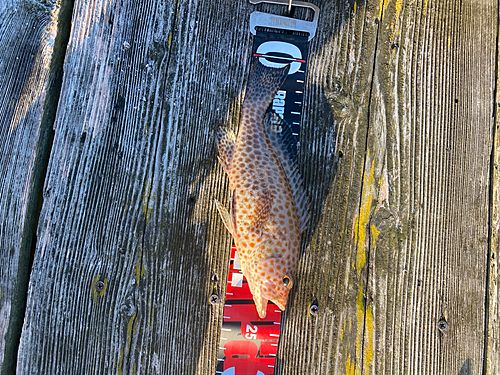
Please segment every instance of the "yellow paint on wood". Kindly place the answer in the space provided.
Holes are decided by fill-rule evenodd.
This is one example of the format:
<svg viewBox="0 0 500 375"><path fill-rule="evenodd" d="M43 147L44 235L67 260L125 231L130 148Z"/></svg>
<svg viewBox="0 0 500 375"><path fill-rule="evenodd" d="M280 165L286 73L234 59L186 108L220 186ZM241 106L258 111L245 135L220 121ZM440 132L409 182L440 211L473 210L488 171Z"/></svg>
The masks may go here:
<svg viewBox="0 0 500 375"><path fill-rule="evenodd" d="M429 0L424 0L423 3L423 10L422 10L424 17L427 13L428 6L429 4Z"/></svg>
<svg viewBox="0 0 500 375"><path fill-rule="evenodd" d="M364 287L362 282L360 284L356 301L356 315L357 321L355 346L356 350L356 364L362 364L363 341L364 319L365 312L364 299ZM356 365L356 371L360 373L361 371L360 367Z"/></svg>
<svg viewBox="0 0 500 375"><path fill-rule="evenodd" d="M354 364L349 356L346 366L346 374L351 373L355 375L362 374L362 369L369 369L373 361L374 353L373 345L374 341L373 307L365 301L364 295L365 287L364 282L360 278L356 300L356 333L355 348L356 356ZM362 270L366 267L367 259L367 239L368 231L374 247L375 246L381 231L373 224L370 225L370 220L375 191L375 165L374 160L371 161L369 170L365 171L359 213L354 222L354 239L356 246L356 270L359 276Z"/></svg>
<svg viewBox="0 0 500 375"><path fill-rule="evenodd" d="M355 362L352 361L350 355L348 354L346 362L346 372L345 370L346 375L356 375L356 366Z"/></svg>
<svg viewBox="0 0 500 375"><path fill-rule="evenodd" d="M344 319L343 318L342 323L340 327L339 334L340 341L343 341L346 325L346 319Z"/></svg>
<svg viewBox="0 0 500 375"><path fill-rule="evenodd" d="M373 223L370 228L371 236L371 242L373 247L376 246L377 241L380 234L380 231Z"/></svg>
<svg viewBox="0 0 500 375"><path fill-rule="evenodd" d="M123 370L124 352L124 348L120 349L118 361L117 367L117 371L118 375L122 375L123 374Z"/></svg>
<svg viewBox="0 0 500 375"><path fill-rule="evenodd" d="M173 33L171 32L168 34L167 43L168 48L170 48L172 44L173 38Z"/></svg>
<svg viewBox="0 0 500 375"><path fill-rule="evenodd" d="M395 18L393 31L393 35L392 39L395 40L399 34L399 18L401 14L403 8L404 0L396 0L395 5Z"/></svg>
<svg viewBox="0 0 500 375"><path fill-rule="evenodd" d="M365 342L365 346L363 352L363 361L364 373L366 374L370 373L370 368L373 362L374 354L374 325L373 306L367 302L365 313L365 325L364 330Z"/></svg>
<svg viewBox="0 0 500 375"><path fill-rule="evenodd" d="M404 0L396 0L395 2L394 19L392 23L391 21L391 34L390 39L393 41L397 40L399 36L399 19L403 8L404 2ZM395 53L395 48L394 51Z"/></svg>
<svg viewBox="0 0 500 375"><path fill-rule="evenodd" d="M396 0L395 5L395 15L396 21L397 23L397 19L398 20L402 10L404 2L404 0Z"/></svg>
<svg viewBox="0 0 500 375"><path fill-rule="evenodd" d="M129 347L132 341L132 335L134 331L134 326L136 321L136 317L137 315L135 312L129 319L127 323L126 338L126 346Z"/></svg>
<svg viewBox="0 0 500 375"><path fill-rule="evenodd" d="M373 362L374 356L374 321L373 306L364 299L364 287L363 283L360 283L359 289L356 301L356 318L357 322L355 348L356 346L356 359L355 374L361 374L361 363L363 367L363 373L369 373L369 370Z"/></svg>
<svg viewBox="0 0 500 375"><path fill-rule="evenodd" d="M144 275L145 271L144 265L140 262L137 262L134 267L134 273L137 286L138 285L139 285L141 280Z"/></svg>
<svg viewBox="0 0 500 375"><path fill-rule="evenodd" d="M354 2L353 7L353 15L355 15L357 11L357 2Z"/></svg>
<svg viewBox="0 0 500 375"><path fill-rule="evenodd" d="M361 205L360 207L359 216L355 219L354 236L357 251L356 258L356 269L359 275L366 264L366 233L369 222L373 200L373 190L375 178L374 173L375 168L373 160L368 175L364 175L364 180Z"/></svg>
<svg viewBox="0 0 500 375"><path fill-rule="evenodd" d="M126 333L126 341L125 348L130 349L132 341L132 334L136 332L137 332L137 327L136 320L137 314L135 313L131 315L127 322ZM121 350L120 348L120 354L119 356L117 369L118 375L122 375L123 373L123 364L124 360L125 350L123 347Z"/></svg>
<svg viewBox="0 0 500 375"><path fill-rule="evenodd" d="M380 0L379 8L379 12L378 17L379 19L383 19L382 18L386 11L390 3L390 0Z"/></svg>

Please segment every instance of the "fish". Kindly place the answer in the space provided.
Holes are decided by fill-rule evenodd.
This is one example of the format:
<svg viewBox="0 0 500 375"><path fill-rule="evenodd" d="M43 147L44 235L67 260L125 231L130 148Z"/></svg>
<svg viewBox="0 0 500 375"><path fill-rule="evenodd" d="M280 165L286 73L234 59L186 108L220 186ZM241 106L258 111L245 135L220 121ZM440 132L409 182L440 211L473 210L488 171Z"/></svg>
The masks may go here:
<svg viewBox="0 0 500 375"><path fill-rule="evenodd" d="M215 204L225 226L233 237L238 252L242 272L247 280L259 317L265 319L268 301L274 302L281 311L285 310L290 292L294 285L300 255L301 235L306 228L309 218L309 205L298 167L295 141L290 127L279 114L275 113L270 107L277 92L288 75L289 64L282 68L270 68L254 59L250 69L247 87L242 107L238 135L226 126L220 126L216 135L219 162L229 179L230 205L229 210L216 200Z"/></svg>

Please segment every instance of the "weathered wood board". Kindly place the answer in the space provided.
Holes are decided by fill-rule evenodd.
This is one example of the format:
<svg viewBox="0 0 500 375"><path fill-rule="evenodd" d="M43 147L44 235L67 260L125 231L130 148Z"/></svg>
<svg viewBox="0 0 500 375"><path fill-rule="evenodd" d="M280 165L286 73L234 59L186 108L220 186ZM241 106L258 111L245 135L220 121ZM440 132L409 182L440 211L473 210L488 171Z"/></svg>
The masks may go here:
<svg viewBox="0 0 500 375"><path fill-rule="evenodd" d="M364 180L363 197L375 196L366 230L371 234L366 246L369 250L365 316L365 332L373 331L373 335L364 335L365 365L370 367L370 373L411 374L481 374L485 363L485 334L487 330L487 276L488 272L491 156L493 141L498 15L498 3L488 1L384 2L377 52Z"/></svg>
<svg viewBox="0 0 500 375"><path fill-rule="evenodd" d="M211 276L214 270L224 281L230 240L215 212L212 199L227 197L225 180L215 158L213 136L217 123L237 115L250 38L246 25L250 7L247 2L165 1L99 1L75 1L71 36L67 51L64 80L55 127L55 137L44 193L44 199L26 317L19 355L18 372L34 374L140 373L145 374L200 373L215 369L215 356L222 309L207 304L212 287Z"/></svg>
<svg viewBox="0 0 500 375"><path fill-rule="evenodd" d="M35 238L36 219L38 214L40 201L38 196L41 189L48 151L47 146L50 142L50 111L45 110L46 105L51 102L47 97L52 93L50 82L56 78L51 66L56 34L56 24L59 8L57 4L39 1L14 1L0 1L0 258L2 262L0 269L0 371L7 374L14 373L18 345L24 314L29 275L30 257Z"/></svg>
<svg viewBox="0 0 500 375"><path fill-rule="evenodd" d="M495 109L496 122L494 144L492 154L492 158L493 166L492 170L491 221L489 265L488 292L488 330L486 340L487 347L486 370L487 374L500 374L500 267L500 164L500 120L499 116L500 110L500 92L497 87L496 96ZM497 50L497 85L500 79L498 75L500 64L500 56Z"/></svg>
<svg viewBox="0 0 500 375"><path fill-rule="evenodd" d="M499 11L497 1L323 1L315 1L322 9L318 33L312 44L300 150L301 166L313 204L313 221L304 242L306 250L287 313L278 357L280 374L473 374L498 368L498 330L494 325L498 270L487 254L495 254L495 210L491 210L491 154L493 145L495 74ZM245 83L251 39L248 30L248 16L253 7L244 1L75 0L71 34L64 67L65 74L55 125L55 136L46 178L27 308L17 363L19 374L211 374L214 370L223 306L211 306L207 299L213 291L224 293L230 239L213 207L213 199L227 200L227 181L216 161L213 135L220 121L236 127ZM308 305L316 299L320 311L314 318L308 314Z"/></svg>
<svg viewBox="0 0 500 375"><path fill-rule="evenodd" d="M481 373L484 365L484 337L486 329L486 284L488 248L490 165L493 126L492 107L495 85L496 34L498 9L494 2L384 2L354 8L350 23L356 22L359 13L364 23L362 37L355 40L358 47L375 34L377 40L357 55L345 47L333 55L350 58L343 71L328 67L332 53L318 54L318 64L312 63L309 79L326 71L331 73L321 79L327 98L332 98L337 130L337 146L343 153L321 221L304 261L305 282L301 279L296 298L303 307L312 296L318 298L323 314L314 320L305 318L304 312L291 308L286 325L288 333L282 345L283 373L333 373L414 374ZM375 70L366 69L360 88L350 80L368 60ZM357 205L353 210L340 210L342 199ZM304 143L313 145L319 134L313 133ZM321 101L311 95L309 111ZM492 350L490 360L498 362L498 351ZM286 356L293 350L304 356ZM345 157L348 151L354 154L353 161ZM335 91L336 80L341 82Z"/></svg>

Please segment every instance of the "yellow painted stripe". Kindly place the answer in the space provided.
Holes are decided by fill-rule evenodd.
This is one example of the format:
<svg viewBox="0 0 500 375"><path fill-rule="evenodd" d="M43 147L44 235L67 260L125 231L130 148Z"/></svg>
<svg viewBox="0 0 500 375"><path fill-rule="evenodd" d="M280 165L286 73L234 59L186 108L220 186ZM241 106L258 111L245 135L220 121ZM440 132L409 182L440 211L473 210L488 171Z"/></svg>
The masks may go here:
<svg viewBox="0 0 500 375"><path fill-rule="evenodd" d="M362 199L359 215L355 222L354 235L357 249L356 260L356 269L359 275L366 264L366 245L367 227L369 222L373 200L374 179L374 161L372 161L368 175L365 175L363 188Z"/></svg>

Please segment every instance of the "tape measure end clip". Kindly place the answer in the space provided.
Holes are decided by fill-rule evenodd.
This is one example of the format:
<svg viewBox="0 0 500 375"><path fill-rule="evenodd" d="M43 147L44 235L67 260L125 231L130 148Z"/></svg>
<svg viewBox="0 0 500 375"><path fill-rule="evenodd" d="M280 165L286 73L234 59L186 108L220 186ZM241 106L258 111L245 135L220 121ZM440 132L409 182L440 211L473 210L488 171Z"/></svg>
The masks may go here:
<svg viewBox="0 0 500 375"><path fill-rule="evenodd" d="M293 1L292 6L311 9L314 13L312 22L300 19L288 17L257 11L252 12L250 16L250 30L253 35L257 33L256 27L264 27L284 30L304 32L309 34L308 40L311 40L316 34L319 16L319 7L311 3L303 1ZM289 0L249 0L251 4L266 3L289 6Z"/></svg>

